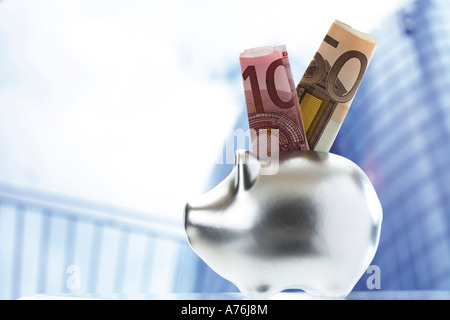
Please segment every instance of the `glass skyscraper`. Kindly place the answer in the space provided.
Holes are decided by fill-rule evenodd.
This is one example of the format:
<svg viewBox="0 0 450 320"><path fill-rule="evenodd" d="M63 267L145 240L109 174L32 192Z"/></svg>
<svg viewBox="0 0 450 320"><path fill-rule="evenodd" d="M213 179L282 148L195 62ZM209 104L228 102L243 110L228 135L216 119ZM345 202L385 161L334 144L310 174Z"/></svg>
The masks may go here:
<svg viewBox="0 0 450 320"><path fill-rule="evenodd" d="M373 183L382 204L384 216L379 247L372 264L378 265L381 277L381 290L450 290L450 2L446 0L417 0L409 3L383 23L381 29L370 33L378 37L378 45L373 58L335 142L330 152L339 154L353 161L363 169ZM212 187L223 179L233 169L231 164L217 165L208 188ZM354 290L368 290L367 281L371 273L366 273L359 281ZM247 116L244 112L236 123L236 128L248 129Z"/></svg>
<svg viewBox="0 0 450 320"><path fill-rule="evenodd" d="M358 164L370 178L376 189L383 207L384 217L379 248L373 263L381 267L381 289L450 289L450 3L446 0L421 0L412 2L386 21L378 34L379 43L374 56L331 152L341 154ZM362 278L357 288L362 290L367 286Z"/></svg>

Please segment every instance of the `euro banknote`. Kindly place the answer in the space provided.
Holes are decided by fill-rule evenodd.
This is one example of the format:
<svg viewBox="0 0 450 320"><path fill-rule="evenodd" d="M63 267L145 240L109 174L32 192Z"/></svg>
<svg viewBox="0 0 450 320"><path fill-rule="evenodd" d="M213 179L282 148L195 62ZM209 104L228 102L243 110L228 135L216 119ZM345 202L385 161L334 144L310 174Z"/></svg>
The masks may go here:
<svg viewBox="0 0 450 320"><path fill-rule="evenodd" d="M339 131L356 93L375 50L377 38L354 29L336 19L330 28L314 57L298 85L296 89L300 105L301 112L308 143L311 150L328 152L332 145Z"/></svg>
<svg viewBox="0 0 450 320"><path fill-rule="evenodd" d="M273 46L260 47L246 50L240 54L240 61L251 136L253 151L260 153L262 147L270 149L268 140L273 138L273 132L278 133L276 138L279 151L304 150L309 150L303 125L299 102L296 92L296 84L293 78L286 46ZM269 154L272 150L263 150Z"/></svg>

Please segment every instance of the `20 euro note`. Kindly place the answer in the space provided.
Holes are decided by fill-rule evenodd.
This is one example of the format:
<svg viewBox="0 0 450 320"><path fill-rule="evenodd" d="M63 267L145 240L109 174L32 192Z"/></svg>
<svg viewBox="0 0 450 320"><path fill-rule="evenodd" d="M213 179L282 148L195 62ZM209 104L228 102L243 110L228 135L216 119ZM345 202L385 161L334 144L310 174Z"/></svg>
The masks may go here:
<svg viewBox="0 0 450 320"><path fill-rule="evenodd" d="M253 151L259 155L264 154L270 155L274 139L274 134L276 134L275 140L278 151L303 150L309 150L303 125L301 112L287 53L285 46L266 46L246 50L240 54L240 61L244 87Z"/></svg>
<svg viewBox="0 0 450 320"><path fill-rule="evenodd" d="M332 25L324 39L296 89L300 104L303 122L309 145L312 150L328 152L332 145L344 120L374 52L377 41L375 37L358 31L343 23L336 20Z"/></svg>

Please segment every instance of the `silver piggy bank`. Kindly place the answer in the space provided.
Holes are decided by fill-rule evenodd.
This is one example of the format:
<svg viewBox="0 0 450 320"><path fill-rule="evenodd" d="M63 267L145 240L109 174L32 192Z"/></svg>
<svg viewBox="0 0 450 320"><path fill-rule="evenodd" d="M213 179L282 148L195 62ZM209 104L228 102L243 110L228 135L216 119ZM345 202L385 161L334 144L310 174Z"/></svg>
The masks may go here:
<svg viewBox="0 0 450 320"><path fill-rule="evenodd" d="M194 251L217 273L237 286L239 290L250 298L268 298L286 289L301 289L313 295L332 298L341 298L348 295L370 264L377 250L382 222L382 208L376 193L369 179L359 167L348 159L334 154L309 151L281 152L276 168L268 170L266 162L260 162L251 152L238 150L235 155L235 165L229 176L213 189L185 205L185 228L189 242Z"/></svg>

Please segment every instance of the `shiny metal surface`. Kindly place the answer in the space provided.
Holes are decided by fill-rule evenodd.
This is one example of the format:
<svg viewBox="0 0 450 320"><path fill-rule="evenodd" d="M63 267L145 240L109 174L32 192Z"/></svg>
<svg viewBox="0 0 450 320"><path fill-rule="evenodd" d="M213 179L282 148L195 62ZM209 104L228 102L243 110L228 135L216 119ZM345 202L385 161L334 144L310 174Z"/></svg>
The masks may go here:
<svg viewBox="0 0 450 320"><path fill-rule="evenodd" d="M346 297L372 261L378 246L382 219L382 208L371 182L360 168L349 160L334 154L308 151L280 152L277 174L262 174L265 165L260 162L249 151L237 150L235 158L235 167L228 177L212 190L185 205L185 227L189 243L197 254L217 273L232 282L245 294L251 298L267 298L285 289L292 288L302 289L311 294L327 297Z"/></svg>

